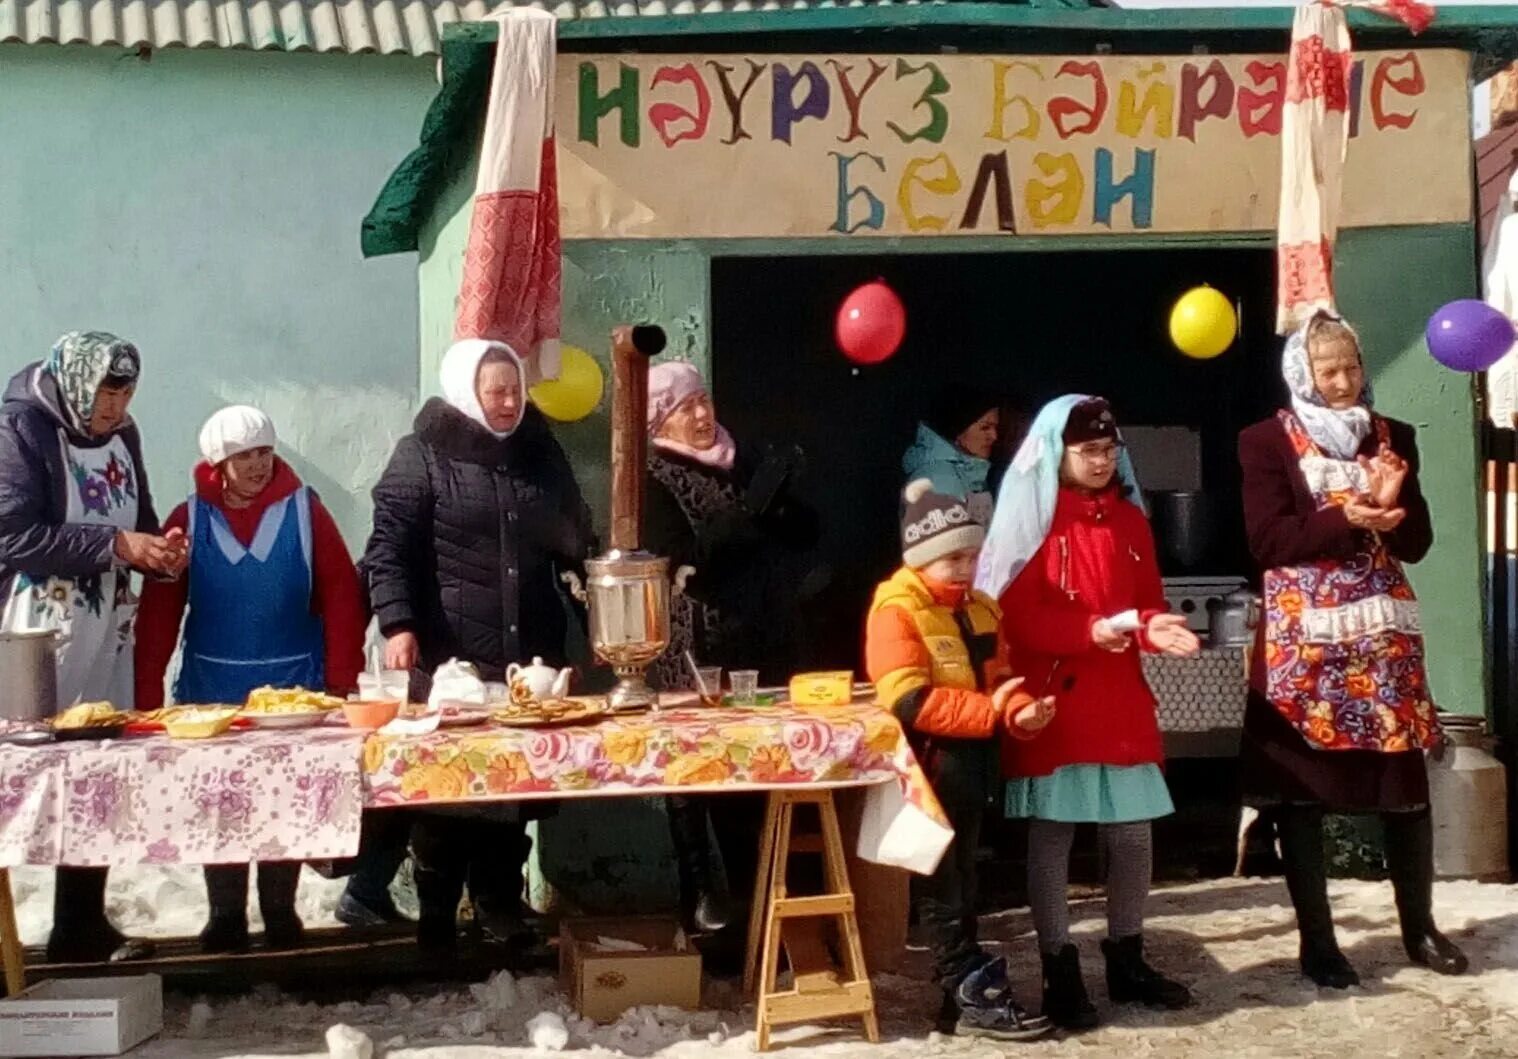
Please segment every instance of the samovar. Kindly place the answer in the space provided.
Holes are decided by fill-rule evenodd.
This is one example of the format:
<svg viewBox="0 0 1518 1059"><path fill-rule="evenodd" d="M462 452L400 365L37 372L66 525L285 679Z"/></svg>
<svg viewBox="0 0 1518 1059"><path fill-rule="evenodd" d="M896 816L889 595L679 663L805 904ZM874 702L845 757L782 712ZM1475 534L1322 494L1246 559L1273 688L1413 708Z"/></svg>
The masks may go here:
<svg viewBox="0 0 1518 1059"><path fill-rule="evenodd" d="M647 685L644 673L669 645L671 597L679 592L690 569L682 566L671 586L668 558L642 551L640 543L647 455L647 380L649 359L663 350L667 338L658 326L621 326L612 333L611 520L610 551L586 563L588 579L585 589L591 646L598 657L613 667L619 681L608 695L608 707L614 711L658 706L658 693Z"/></svg>

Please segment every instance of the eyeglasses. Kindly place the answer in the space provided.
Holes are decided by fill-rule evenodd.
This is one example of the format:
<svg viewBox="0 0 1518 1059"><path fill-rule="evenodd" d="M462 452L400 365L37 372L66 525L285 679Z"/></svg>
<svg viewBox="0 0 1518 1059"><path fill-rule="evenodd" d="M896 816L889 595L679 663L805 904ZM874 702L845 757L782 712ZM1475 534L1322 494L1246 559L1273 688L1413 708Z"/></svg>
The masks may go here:
<svg viewBox="0 0 1518 1059"><path fill-rule="evenodd" d="M1119 458L1125 447L1121 442L1097 442L1087 444L1068 447L1068 451L1082 459L1089 462L1115 461Z"/></svg>

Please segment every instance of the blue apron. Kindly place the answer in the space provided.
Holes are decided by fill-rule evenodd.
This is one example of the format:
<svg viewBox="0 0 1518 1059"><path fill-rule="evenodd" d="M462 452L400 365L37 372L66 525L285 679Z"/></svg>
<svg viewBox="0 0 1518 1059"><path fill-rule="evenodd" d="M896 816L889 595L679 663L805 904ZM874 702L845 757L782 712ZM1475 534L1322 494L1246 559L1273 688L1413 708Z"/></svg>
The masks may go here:
<svg viewBox="0 0 1518 1059"><path fill-rule="evenodd" d="M313 573L309 490L304 487L265 510L251 545L244 547L236 538L219 509L192 496L188 506L191 553L187 618L184 627L181 667L175 686L175 700L182 703L242 703L250 691L262 686L324 688L324 637L321 619L312 613Z"/></svg>

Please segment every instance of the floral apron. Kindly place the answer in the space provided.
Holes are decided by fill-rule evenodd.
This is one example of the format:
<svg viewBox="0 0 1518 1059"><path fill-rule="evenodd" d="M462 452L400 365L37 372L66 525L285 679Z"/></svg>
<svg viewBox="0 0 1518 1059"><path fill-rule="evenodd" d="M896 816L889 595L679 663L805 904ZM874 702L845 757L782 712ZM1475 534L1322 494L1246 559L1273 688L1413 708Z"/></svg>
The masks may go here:
<svg viewBox="0 0 1518 1059"><path fill-rule="evenodd" d="M60 710L83 701L107 701L125 709L133 705L133 624L138 606L128 569L113 568L103 573L77 578L16 576L0 620L0 627L9 632L51 630L61 633L57 656L57 691ZM58 432L68 478L66 523L105 525L128 531L136 530L139 504L138 473L126 444L118 435L100 447L73 447L65 434Z"/></svg>
<svg viewBox="0 0 1518 1059"><path fill-rule="evenodd" d="M1346 560L1319 560L1268 570L1264 577L1264 647L1267 699L1317 749L1398 752L1435 746L1440 742L1439 726L1428 689L1418 604L1400 563L1376 534L1369 548ZM1357 461L1328 458L1294 415L1284 411L1279 415L1318 509L1340 506L1369 489L1366 474ZM1383 444L1390 438L1385 421L1377 417L1374 425Z"/></svg>

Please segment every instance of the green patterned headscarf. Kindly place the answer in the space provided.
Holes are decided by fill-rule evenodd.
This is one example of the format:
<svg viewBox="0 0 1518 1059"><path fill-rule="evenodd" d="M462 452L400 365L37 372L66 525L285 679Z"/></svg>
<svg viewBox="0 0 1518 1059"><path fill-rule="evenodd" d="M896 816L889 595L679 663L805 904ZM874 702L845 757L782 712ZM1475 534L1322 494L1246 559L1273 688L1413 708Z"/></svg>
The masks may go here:
<svg viewBox="0 0 1518 1059"><path fill-rule="evenodd" d="M87 435L98 391L107 380L121 386L137 381L140 370L140 354L133 344L107 332L91 331L85 332L75 331L62 335L53 347L44 370L55 379L62 399L63 411L75 429Z"/></svg>

